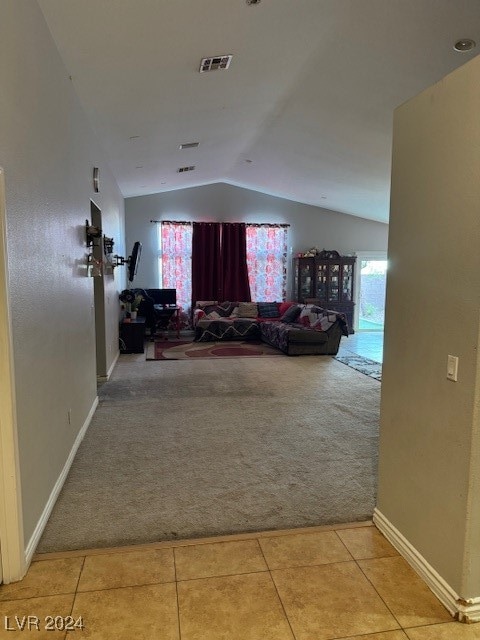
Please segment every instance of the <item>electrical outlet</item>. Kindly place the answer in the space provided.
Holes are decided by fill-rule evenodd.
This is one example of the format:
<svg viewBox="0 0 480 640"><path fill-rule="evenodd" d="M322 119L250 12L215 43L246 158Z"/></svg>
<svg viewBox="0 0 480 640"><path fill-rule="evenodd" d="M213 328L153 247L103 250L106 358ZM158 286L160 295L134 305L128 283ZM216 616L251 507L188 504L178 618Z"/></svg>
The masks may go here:
<svg viewBox="0 0 480 640"><path fill-rule="evenodd" d="M454 381L458 381L458 368L459 358L455 356L448 355L447 360L447 379Z"/></svg>

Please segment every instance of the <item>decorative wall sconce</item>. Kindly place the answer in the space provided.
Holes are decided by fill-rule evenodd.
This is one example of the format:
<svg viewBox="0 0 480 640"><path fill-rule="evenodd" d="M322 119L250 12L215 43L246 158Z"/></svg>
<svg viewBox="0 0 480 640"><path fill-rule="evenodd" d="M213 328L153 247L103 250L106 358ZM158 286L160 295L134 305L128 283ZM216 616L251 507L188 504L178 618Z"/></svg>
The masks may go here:
<svg viewBox="0 0 480 640"><path fill-rule="evenodd" d="M92 277L103 277L103 261L94 257L93 254L88 254L87 259L88 275Z"/></svg>
<svg viewBox="0 0 480 640"><path fill-rule="evenodd" d="M90 247L94 245L94 240L102 237L102 230L98 227L90 224L88 220L86 220L86 237L87 247Z"/></svg>
<svg viewBox="0 0 480 640"><path fill-rule="evenodd" d="M105 254L112 254L113 252L114 240L113 238L109 238L104 235L103 239L103 243L104 249Z"/></svg>

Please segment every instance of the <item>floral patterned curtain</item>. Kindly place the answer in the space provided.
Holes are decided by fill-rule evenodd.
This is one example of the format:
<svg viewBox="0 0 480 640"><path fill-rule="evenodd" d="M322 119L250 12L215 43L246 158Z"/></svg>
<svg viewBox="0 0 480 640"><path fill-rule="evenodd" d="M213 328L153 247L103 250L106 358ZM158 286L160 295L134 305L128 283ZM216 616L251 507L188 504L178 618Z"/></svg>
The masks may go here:
<svg viewBox="0 0 480 640"><path fill-rule="evenodd" d="M287 269L287 226L263 224L259 225L247 224L247 261L251 294L251 300L256 301L281 301L286 299Z"/></svg>
<svg viewBox="0 0 480 640"><path fill-rule="evenodd" d="M163 222L159 225L160 241L160 256L159 263L161 288L175 288L177 292L177 303L184 311L188 311L191 305L192 283L192 224L183 222Z"/></svg>

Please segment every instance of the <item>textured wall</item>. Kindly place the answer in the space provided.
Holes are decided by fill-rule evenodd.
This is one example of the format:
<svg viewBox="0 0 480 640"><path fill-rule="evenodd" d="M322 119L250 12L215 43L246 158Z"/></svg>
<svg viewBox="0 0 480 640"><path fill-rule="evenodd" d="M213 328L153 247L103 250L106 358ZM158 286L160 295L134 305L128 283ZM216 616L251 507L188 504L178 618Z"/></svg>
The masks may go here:
<svg viewBox="0 0 480 640"><path fill-rule="evenodd" d="M74 441L88 414L96 395L95 346L93 299L93 279L86 277L85 219L90 218L90 198L94 198L103 213L104 232L123 243L123 200L115 182L109 173L93 133L88 125L36 2L32 1L3 0L0 24L2 51L0 58L0 165L5 169L7 210L7 240L16 378L19 442L25 539L28 543ZM106 285L106 336L110 364L118 349L118 290L122 288L122 269ZM101 194L92 193L92 166L100 166L102 178Z"/></svg>
<svg viewBox="0 0 480 640"><path fill-rule="evenodd" d="M480 514L479 370L478 359L480 300L480 120L480 56L396 110L395 115L384 367L382 391L378 508L450 585L464 598L480 596L480 543L478 532ZM458 383L446 379L447 354L460 357Z"/></svg>
<svg viewBox="0 0 480 640"><path fill-rule="evenodd" d="M150 224L150 219L165 220L229 221L287 223L291 225L289 240L291 255L315 246L319 248L335 249L343 253L350 253L356 250L387 250L388 225L298 203L222 183L152 195L126 199L125 203L127 244L130 249L135 240L140 240L143 244L142 262L135 283L140 287L158 287L157 259L158 249L155 225Z"/></svg>

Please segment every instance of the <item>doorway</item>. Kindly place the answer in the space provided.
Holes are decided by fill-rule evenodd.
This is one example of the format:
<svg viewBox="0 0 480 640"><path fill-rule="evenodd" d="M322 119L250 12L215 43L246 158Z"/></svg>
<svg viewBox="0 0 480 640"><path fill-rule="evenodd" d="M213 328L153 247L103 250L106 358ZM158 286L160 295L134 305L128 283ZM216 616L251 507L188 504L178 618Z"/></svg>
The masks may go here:
<svg viewBox="0 0 480 640"><path fill-rule="evenodd" d="M387 260L386 252L364 253L358 252L357 259L355 322L355 330L363 332L372 331L384 331Z"/></svg>
<svg viewBox="0 0 480 640"><path fill-rule="evenodd" d="M93 260L92 274L94 282L94 318L95 334L96 356L96 371L97 379L104 380L107 376L107 364L105 318L105 299L104 270L103 266L104 262L103 235L93 240L92 250ZM102 229L102 214L100 208L92 201L90 201L91 220L91 224L99 229Z"/></svg>

